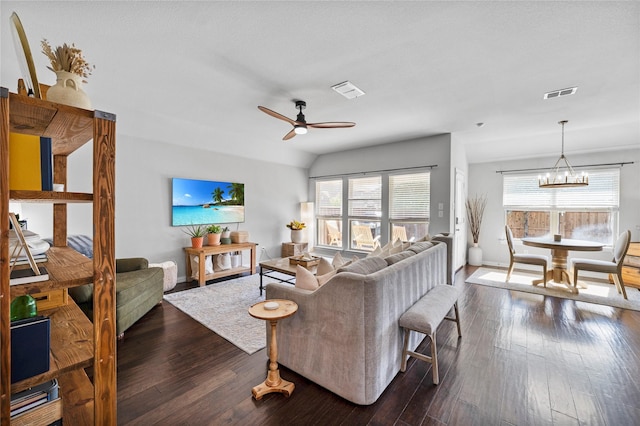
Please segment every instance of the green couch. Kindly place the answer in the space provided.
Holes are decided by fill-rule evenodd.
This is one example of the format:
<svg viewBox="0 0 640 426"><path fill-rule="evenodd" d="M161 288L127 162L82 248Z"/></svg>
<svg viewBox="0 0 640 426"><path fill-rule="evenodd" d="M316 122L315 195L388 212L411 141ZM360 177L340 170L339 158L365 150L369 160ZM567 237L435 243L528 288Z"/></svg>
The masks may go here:
<svg viewBox="0 0 640 426"><path fill-rule="evenodd" d="M156 267L149 268L147 258L125 258L116 260L116 334L120 339L126 330L155 306L163 301L163 285L164 273L162 268ZM69 294L88 317L93 320L93 284L69 288Z"/></svg>

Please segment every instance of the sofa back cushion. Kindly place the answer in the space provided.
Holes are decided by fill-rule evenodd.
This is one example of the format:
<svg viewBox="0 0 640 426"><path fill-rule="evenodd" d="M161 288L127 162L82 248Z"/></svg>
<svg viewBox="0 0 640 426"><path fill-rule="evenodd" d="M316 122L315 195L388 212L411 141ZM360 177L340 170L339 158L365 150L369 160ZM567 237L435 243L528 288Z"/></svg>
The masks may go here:
<svg viewBox="0 0 640 426"><path fill-rule="evenodd" d="M407 258L415 255L417 253L416 252L408 250L406 250L399 253L386 257L385 260L389 266L390 265L391 265Z"/></svg>
<svg viewBox="0 0 640 426"><path fill-rule="evenodd" d="M375 257L368 257L361 259L346 266L342 267L338 269L338 273L343 272L348 272L361 274L366 275L379 271L387 266L387 262L383 259L377 256Z"/></svg>

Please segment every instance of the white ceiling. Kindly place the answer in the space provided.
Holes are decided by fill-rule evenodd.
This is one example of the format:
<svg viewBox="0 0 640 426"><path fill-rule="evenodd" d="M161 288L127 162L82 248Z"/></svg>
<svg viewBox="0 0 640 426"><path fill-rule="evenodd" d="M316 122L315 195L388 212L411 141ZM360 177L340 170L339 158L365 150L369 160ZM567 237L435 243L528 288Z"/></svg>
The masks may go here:
<svg viewBox="0 0 640 426"><path fill-rule="evenodd" d="M565 148L566 154L640 147L640 2L587 1L555 2L519 1L413 2L88 2L1 2L1 64L0 84L15 92L20 73L8 24L11 13L16 10L27 32L40 82L53 85L55 79L40 48L40 39L47 38L52 44L75 43L95 69L85 88L95 108L118 114L118 134L307 167L318 154L451 132L465 146L470 163L527 157L558 156L562 129L556 122L566 119ZM295 119L294 98L307 101L307 121L355 121L357 126L347 129L311 129L309 134L282 141L290 126L257 110L259 104ZM349 101L329 88L348 79L366 92L365 96ZM576 95L543 101L544 92L578 85Z"/></svg>

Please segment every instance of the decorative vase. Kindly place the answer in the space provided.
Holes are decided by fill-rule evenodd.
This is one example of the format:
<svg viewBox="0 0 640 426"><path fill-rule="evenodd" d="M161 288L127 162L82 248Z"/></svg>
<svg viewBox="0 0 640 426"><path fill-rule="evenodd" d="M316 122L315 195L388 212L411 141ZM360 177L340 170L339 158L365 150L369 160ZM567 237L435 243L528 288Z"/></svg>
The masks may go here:
<svg viewBox="0 0 640 426"><path fill-rule="evenodd" d="M204 241L204 237L193 237L191 238L192 244L192 248L202 248L203 246Z"/></svg>
<svg viewBox="0 0 640 426"><path fill-rule="evenodd" d="M302 230L291 230L291 241L294 243L302 243L304 238L304 231Z"/></svg>
<svg viewBox="0 0 640 426"><path fill-rule="evenodd" d="M47 92L46 95L47 100L58 103L86 109L92 109L91 103L89 97L82 89L82 77L76 74L65 71L56 71L56 84L50 87Z"/></svg>
<svg viewBox="0 0 640 426"><path fill-rule="evenodd" d="M219 233L209 233L207 236L207 244L210 246L217 246L221 244L221 234Z"/></svg>
<svg viewBox="0 0 640 426"><path fill-rule="evenodd" d="M474 246L469 248L469 257L468 261L469 265L474 266L481 266L482 264L482 250L478 245L478 243L474 243L473 245Z"/></svg>

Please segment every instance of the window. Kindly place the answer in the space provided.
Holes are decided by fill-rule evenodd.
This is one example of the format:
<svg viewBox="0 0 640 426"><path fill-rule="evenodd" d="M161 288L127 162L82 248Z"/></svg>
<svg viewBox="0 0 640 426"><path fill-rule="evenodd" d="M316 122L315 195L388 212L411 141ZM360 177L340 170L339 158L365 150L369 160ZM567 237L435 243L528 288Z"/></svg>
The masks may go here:
<svg viewBox="0 0 640 426"><path fill-rule="evenodd" d="M428 234L428 230L430 210L430 172L396 175L389 176L389 206L390 240L414 241Z"/></svg>
<svg viewBox="0 0 640 426"><path fill-rule="evenodd" d="M389 241L399 238L405 241L418 240L428 233L430 205L430 171L421 171L403 174L392 174L384 173L355 177L345 176L328 180L316 180L317 245L336 248L369 252ZM346 210L343 214L343 204Z"/></svg>
<svg viewBox="0 0 640 426"><path fill-rule="evenodd" d="M352 178L348 178L348 217L350 233L350 243L349 248L359 250L372 251L380 245L381 232L380 228L381 224L380 220L382 216L382 183L381 176L368 176L370 177Z"/></svg>
<svg viewBox="0 0 640 426"><path fill-rule="evenodd" d="M589 173L589 185L585 187L545 189L538 187L537 175L505 175L503 181L503 204L505 211L507 225L512 229L515 238L543 236L553 234L559 234L566 238L581 239L601 242L607 245L613 245L617 232L619 200L619 169L601 169Z"/></svg>
<svg viewBox="0 0 640 426"><path fill-rule="evenodd" d="M342 179L333 179L335 180L321 181L316 182L316 192L317 240L317 245L342 247Z"/></svg>

